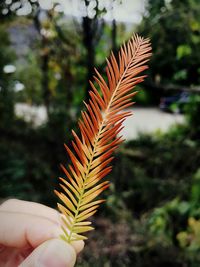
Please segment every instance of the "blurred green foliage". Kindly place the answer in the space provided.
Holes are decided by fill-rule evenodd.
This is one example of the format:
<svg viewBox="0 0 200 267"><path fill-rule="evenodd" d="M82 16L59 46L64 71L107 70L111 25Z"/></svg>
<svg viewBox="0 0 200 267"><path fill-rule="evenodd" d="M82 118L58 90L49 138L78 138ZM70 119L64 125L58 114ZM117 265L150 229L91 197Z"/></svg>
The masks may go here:
<svg viewBox="0 0 200 267"><path fill-rule="evenodd" d="M200 40L199 36L200 32L200 15L199 17L200 9L199 0L185 0L181 1L177 0L168 1L160 0L149 0L147 3L147 12L138 28L139 31L151 38L154 54L154 55L151 61L150 72L150 77L153 82L157 82L155 78L159 76L159 83L166 84L172 83L184 85L184 86L194 84L199 85L200 81L199 75L200 63L200 59L199 48Z"/></svg>
<svg viewBox="0 0 200 267"><path fill-rule="evenodd" d="M0 47L0 125L4 125L5 127L9 127L12 122L14 115L14 94L13 87L14 83L12 75L13 74L9 72L10 65L12 70L14 59L15 59L15 55L10 46L9 36L7 32L5 27L2 25L0 27L0 40L1 38ZM8 71L5 72L5 67L7 66L8 67Z"/></svg>
<svg viewBox="0 0 200 267"><path fill-rule="evenodd" d="M31 104L35 104L37 105L42 104L42 97L41 82L41 78L42 74L40 68L39 68L36 55L31 51L30 51L27 56L27 61L26 59L25 64L19 64L18 69L17 67L17 72L15 75L25 87L25 90L19 91L16 97L17 97L17 102L23 102Z"/></svg>
<svg viewBox="0 0 200 267"><path fill-rule="evenodd" d="M200 133L200 118L198 114L200 114L200 95L195 95L191 97L191 101L190 102L187 106L186 109L187 109L186 111L188 122L190 126L191 132L193 136L193 138L199 139Z"/></svg>

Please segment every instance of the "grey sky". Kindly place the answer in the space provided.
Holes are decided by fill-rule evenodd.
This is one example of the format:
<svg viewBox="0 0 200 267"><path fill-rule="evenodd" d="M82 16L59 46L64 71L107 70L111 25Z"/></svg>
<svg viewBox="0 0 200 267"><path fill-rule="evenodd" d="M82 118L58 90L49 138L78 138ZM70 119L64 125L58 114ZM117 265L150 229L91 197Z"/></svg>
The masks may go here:
<svg viewBox="0 0 200 267"><path fill-rule="evenodd" d="M108 12L105 16L106 20L111 20L113 16L118 21L137 23L141 20L143 12L144 12L144 4L145 0L123 0L123 3L120 5L116 3L115 4L113 8L113 11ZM71 15L80 17L85 13L84 6L80 5L82 1L78 0L59 0L60 3L66 15ZM51 8L54 2L58 2L58 0L39 0L40 3L43 8ZM110 1L106 0L99 0L100 5L102 8L105 7L110 8ZM92 14L95 3L96 2L91 0L90 3L89 14L92 18L93 12Z"/></svg>

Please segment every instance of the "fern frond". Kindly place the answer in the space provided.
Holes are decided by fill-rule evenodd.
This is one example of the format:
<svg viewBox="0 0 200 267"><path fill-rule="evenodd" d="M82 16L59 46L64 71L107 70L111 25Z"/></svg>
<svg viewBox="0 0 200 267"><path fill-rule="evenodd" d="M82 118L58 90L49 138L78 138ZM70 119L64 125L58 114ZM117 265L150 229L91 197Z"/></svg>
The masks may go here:
<svg viewBox="0 0 200 267"><path fill-rule="evenodd" d="M63 222L63 234L62 238L68 242L86 239L82 233L92 230L90 223L87 219L94 214L95 214L99 206L104 200L95 200L97 196L109 186L109 182L101 180L113 169L109 165L113 159L112 153L119 145L123 140L118 135L123 127L122 124L125 118L131 115L131 111L122 111L133 104L132 97L137 93L132 91L135 86L144 80L145 75L140 75L147 67L146 63L149 59L151 55L151 48L149 40L138 36L134 35L128 43L123 45L120 49L118 57L118 62L112 52L109 61L107 58L107 65L106 72L108 81L107 83L95 68L96 74L94 78L100 90L97 89L94 83L90 82L91 86L90 97L89 103L85 103L86 111L82 111L82 117L79 121L80 137L73 130L72 132L74 139L72 142L72 149L65 145L68 154L71 160L71 164L67 167L60 165L67 179L60 178L61 184L62 192L54 191L63 203L58 205L60 212L64 215Z"/></svg>

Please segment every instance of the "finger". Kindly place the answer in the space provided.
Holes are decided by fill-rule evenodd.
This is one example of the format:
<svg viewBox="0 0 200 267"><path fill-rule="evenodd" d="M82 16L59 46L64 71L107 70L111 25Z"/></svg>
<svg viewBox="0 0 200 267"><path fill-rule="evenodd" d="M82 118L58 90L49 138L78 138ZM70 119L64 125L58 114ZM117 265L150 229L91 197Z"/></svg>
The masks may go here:
<svg viewBox="0 0 200 267"><path fill-rule="evenodd" d="M7 212L0 211L0 244L10 247L23 248L27 246L34 248L39 245L43 242L49 239L59 237L62 232L60 226L47 219L42 217L24 214L21 213Z"/></svg>
<svg viewBox="0 0 200 267"><path fill-rule="evenodd" d="M61 240L57 239L54 239L47 241L42 244L38 247L30 254L28 258L27 258L18 266L21 267L39 267L37 266L44 267L73 267L75 263L76 258L76 254L72 246L65 242Z"/></svg>
<svg viewBox="0 0 200 267"><path fill-rule="evenodd" d="M38 203L25 201L21 200L14 199L10 199L6 201L0 206L0 211L15 212L23 213L28 214L44 217L57 223L60 223L60 216L59 212L54 209Z"/></svg>
<svg viewBox="0 0 200 267"><path fill-rule="evenodd" d="M75 250L77 254L81 252L83 249L85 244L84 241L80 240L78 241L73 241L71 244Z"/></svg>
<svg viewBox="0 0 200 267"><path fill-rule="evenodd" d="M2 211L16 213L22 213L28 215L28 214L43 217L55 223L56 223L59 227L62 222L61 221L60 213L57 211L51 208L41 204L33 202L24 201L16 199L10 199L6 201L0 206L0 212ZM80 253L84 247L84 243L81 239L80 241L76 241L72 243L72 245L77 253ZM52 236L50 232L50 237L57 237L59 232L61 235L62 231L57 229L55 231L55 235ZM47 239L45 233L41 236L42 243L43 242ZM30 244L35 244L36 239L35 237L33 241L29 240ZM1 242L1 234L0 235L0 244ZM37 243L40 244L39 241L38 239ZM1 227L1 223L0 221L0 225ZM30 229L29 227L28 230ZM31 236L32 238L32 233ZM1 233L1 229L0 232Z"/></svg>

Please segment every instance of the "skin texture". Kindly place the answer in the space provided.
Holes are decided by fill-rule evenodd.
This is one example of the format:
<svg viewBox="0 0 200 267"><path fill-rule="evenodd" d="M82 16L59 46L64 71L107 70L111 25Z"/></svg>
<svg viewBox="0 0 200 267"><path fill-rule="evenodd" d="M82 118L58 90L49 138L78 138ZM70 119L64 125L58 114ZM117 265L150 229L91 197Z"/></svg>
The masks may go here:
<svg viewBox="0 0 200 267"><path fill-rule="evenodd" d="M60 239L59 236L61 233L61 215L55 210L46 206L37 203L11 199L3 203L0 207L0 266L9 267L18 267L16 266L25 267L70 267L74 266L76 259L76 255L84 248L84 241L76 241L70 245Z"/></svg>

